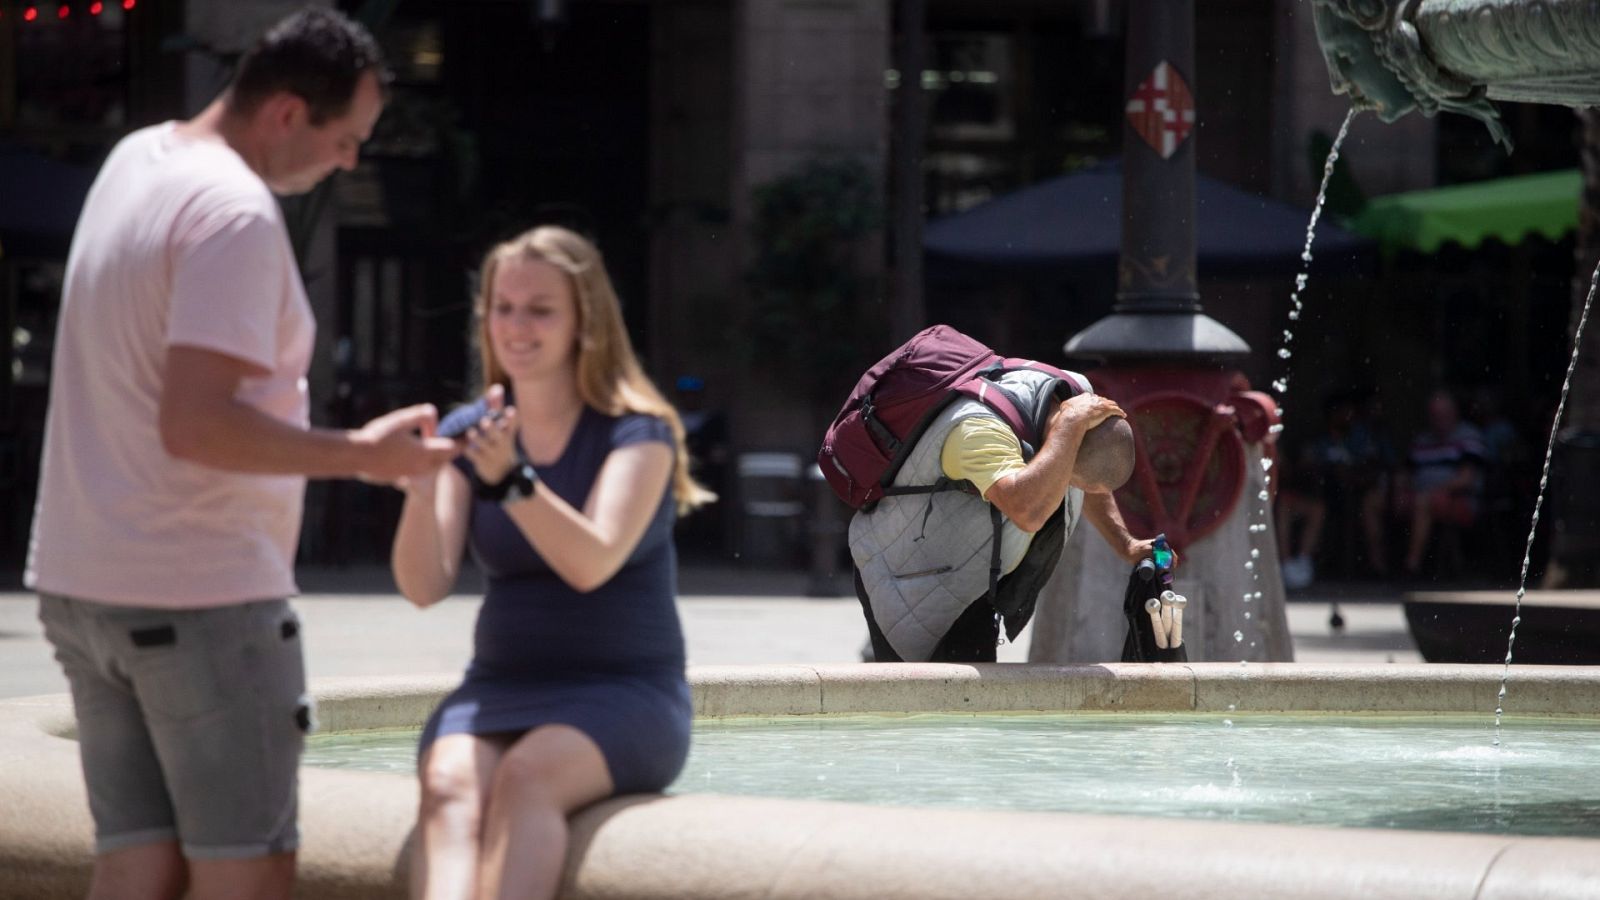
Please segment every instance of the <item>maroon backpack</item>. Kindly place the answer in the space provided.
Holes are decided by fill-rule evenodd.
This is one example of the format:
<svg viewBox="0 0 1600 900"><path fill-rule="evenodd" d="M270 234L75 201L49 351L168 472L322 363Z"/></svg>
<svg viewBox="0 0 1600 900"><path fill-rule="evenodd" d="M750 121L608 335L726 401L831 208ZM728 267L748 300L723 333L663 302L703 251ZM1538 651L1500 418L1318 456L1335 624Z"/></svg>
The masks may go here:
<svg viewBox="0 0 1600 900"><path fill-rule="evenodd" d="M1003 358L983 344L946 325L935 325L923 330L869 369L862 377L826 433L817 461L836 495L855 510L872 505L885 494L907 456L932 420L951 402L964 395L984 403L1012 428L1024 445L1028 457L1040 445L1039 423L1020 399L997 383L1000 375L1019 368L1031 368L1061 380L1054 395L1064 397L1091 390L1083 376L1035 361Z"/></svg>

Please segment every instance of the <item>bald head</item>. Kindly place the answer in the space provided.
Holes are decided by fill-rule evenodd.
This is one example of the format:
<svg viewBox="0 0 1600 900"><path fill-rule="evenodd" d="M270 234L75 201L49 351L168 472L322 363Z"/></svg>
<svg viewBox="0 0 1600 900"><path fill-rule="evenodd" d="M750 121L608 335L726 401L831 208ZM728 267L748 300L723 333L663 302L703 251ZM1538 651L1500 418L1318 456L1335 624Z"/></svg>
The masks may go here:
<svg viewBox="0 0 1600 900"><path fill-rule="evenodd" d="M1086 488L1112 491L1121 487L1131 475L1134 467L1135 447L1132 428L1124 418L1112 417L1086 432L1081 443L1073 469L1073 481Z"/></svg>

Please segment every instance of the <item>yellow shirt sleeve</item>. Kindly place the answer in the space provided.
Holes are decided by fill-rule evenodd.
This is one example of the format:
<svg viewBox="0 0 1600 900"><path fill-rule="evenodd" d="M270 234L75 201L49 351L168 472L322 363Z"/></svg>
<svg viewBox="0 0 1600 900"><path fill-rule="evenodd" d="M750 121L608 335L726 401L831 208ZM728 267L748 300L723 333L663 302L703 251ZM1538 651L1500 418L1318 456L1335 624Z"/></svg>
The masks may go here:
<svg viewBox="0 0 1600 900"><path fill-rule="evenodd" d="M984 497L994 482L1025 467L1020 440L1004 422L997 418L984 415L974 415L959 421L946 438L941 453L941 465L946 477L956 480L967 480L973 483Z"/></svg>

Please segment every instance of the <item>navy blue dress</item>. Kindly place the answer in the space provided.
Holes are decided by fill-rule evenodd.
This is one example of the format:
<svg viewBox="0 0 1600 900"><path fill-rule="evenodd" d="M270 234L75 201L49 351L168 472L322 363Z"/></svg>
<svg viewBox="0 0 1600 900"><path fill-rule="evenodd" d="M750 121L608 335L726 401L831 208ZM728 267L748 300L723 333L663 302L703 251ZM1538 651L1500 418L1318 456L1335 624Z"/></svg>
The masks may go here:
<svg viewBox="0 0 1600 900"><path fill-rule="evenodd" d="M461 686L444 699L425 726L421 740L422 752L439 736L451 734L516 735L541 725L560 723L576 728L595 741L603 753L618 793L661 791L675 779L687 757L692 709L685 673L685 647L675 602L676 558L672 535L675 508L669 485L638 547L611 580L587 594L576 591L553 572L496 502L472 500L468 539L471 552L487 577L488 588L475 627L475 653ZM610 451L640 442L657 441L675 445L668 424L652 416L633 414L610 418L586 406L561 457L553 465L536 467L542 482L574 507L581 510ZM440 423L440 434L457 433L483 416L483 401L457 410ZM472 479L472 465L462 458L455 463Z"/></svg>

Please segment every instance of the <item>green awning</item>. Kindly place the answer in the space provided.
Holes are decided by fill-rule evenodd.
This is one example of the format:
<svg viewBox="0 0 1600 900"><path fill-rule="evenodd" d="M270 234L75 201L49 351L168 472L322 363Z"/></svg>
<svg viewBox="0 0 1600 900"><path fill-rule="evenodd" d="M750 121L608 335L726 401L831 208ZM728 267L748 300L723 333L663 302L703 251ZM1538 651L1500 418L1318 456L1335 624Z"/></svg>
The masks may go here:
<svg viewBox="0 0 1600 900"><path fill-rule="evenodd" d="M1517 244L1530 234L1538 234L1555 241L1577 227L1583 177L1576 168L1375 197L1348 224L1352 230L1378 240L1385 254L1402 248L1431 253L1452 240L1471 249L1487 238L1496 238L1508 244Z"/></svg>

